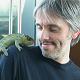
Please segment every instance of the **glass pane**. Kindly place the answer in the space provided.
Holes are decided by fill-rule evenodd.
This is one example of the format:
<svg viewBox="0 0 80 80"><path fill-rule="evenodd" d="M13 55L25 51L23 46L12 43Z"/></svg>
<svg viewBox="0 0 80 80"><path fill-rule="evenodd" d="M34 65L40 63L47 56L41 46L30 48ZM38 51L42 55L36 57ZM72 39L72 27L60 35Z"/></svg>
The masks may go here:
<svg viewBox="0 0 80 80"><path fill-rule="evenodd" d="M25 0L13 0L13 33L16 33L21 32L19 30L21 26L19 25L22 23L19 22L22 17L23 7L24 9Z"/></svg>
<svg viewBox="0 0 80 80"><path fill-rule="evenodd" d="M11 8L11 5L10 4L11 4L11 0L0 0L2 2L0 3L0 39L1 39L7 35L10 34L10 31L12 31L13 35L14 33L18 33L18 29L20 28L18 27L19 24L18 24L19 22L18 21L19 18L18 18L18 16L20 12L19 12L19 9L20 9L21 13L22 13L24 7L24 4L25 4L25 0L12 0L12 11L11 12L13 17L12 19L12 28L11 25L9 25L9 23L11 20L9 19L10 18L10 8ZM21 7L19 5L21 5ZM22 16L22 14L20 14ZM5 3L4 3L5 2ZM9 20L10 20L10 21ZM9 26L10 26L10 27ZM11 28L10 27L11 27Z"/></svg>
<svg viewBox="0 0 80 80"><path fill-rule="evenodd" d="M1 39L7 35L9 34L9 2L11 1L7 0L1 0L0 5L0 39Z"/></svg>
<svg viewBox="0 0 80 80"><path fill-rule="evenodd" d="M13 0L13 34L16 33L17 33L18 29L18 6L19 0Z"/></svg>

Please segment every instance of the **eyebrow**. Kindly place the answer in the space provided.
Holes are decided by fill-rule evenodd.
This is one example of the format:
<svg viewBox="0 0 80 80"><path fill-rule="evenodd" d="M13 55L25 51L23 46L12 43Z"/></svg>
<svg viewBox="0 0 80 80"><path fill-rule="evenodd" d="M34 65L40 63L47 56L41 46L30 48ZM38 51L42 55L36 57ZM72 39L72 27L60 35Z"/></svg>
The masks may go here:
<svg viewBox="0 0 80 80"><path fill-rule="evenodd" d="M47 24L49 25L45 25L47 26L56 27L60 27L58 25L54 24ZM39 23L35 23L35 25L40 25L41 26Z"/></svg>
<svg viewBox="0 0 80 80"><path fill-rule="evenodd" d="M60 27L58 25L54 24L48 24L47 26L56 27Z"/></svg>
<svg viewBox="0 0 80 80"><path fill-rule="evenodd" d="M41 24L35 23L35 25L39 25Z"/></svg>

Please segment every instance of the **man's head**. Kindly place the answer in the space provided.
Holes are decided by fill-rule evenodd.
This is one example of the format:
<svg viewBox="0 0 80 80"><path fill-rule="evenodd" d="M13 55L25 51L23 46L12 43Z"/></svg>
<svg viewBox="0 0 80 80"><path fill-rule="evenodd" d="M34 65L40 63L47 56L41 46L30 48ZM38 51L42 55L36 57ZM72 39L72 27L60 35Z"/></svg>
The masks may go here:
<svg viewBox="0 0 80 80"><path fill-rule="evenodd" d="M45 15L46 16L48 16L52 21L53 18L51 14L51 12L55 14L56 16L61 18L67 21L70 25L70 30L73 31L73 34L78 31L79 31L80 25L80 0L42 0L40 4L36 6L34 10L34 14L33 14L36 20L36 14L40 12L41 12L42 9ZM74 45L79 41L80 37L80 33L77 38L73 39L72 38L71 45L72 46Z"/></svg>
<svg viewBox="0 0 80 80"><path fill-rule="evenodd" d="M80 13L79 15L80 9L79 0L42 0L42 3L41 1L40 5L37 6L34 11L34 16L36 20L36 24L38 28L37 36L39 41L39 44L41 48L43 55L46 57L54 59L63 58L61 57L66 56L68 59L69 54L70 46L71 45L77 44L76 43L79 39L80 37L78 35L80 31L79 32L80 23L80 19L79 21ZM78 38L77 40L76 42L76 38Z"/></svg>

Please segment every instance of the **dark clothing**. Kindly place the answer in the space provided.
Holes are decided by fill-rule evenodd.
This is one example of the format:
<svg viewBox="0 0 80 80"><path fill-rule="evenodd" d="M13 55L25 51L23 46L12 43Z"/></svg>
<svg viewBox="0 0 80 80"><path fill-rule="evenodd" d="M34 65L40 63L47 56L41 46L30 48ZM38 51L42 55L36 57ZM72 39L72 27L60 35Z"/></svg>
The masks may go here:
<svg viewBox="0 0 80 80"><path fill-rule="evenodd" d="M61 64L51 59L50 59L43 57L40 49L37 45L37 47L23 47L23 49L19 52L17 48L15 46L11 46L10 48L9 46L8 54L9 52L9 56L7 57L3 54L0 60L0 70L1 78L0 80L80 80L80 68L77 67L71 60L67 63L65 64Z"/></svg>

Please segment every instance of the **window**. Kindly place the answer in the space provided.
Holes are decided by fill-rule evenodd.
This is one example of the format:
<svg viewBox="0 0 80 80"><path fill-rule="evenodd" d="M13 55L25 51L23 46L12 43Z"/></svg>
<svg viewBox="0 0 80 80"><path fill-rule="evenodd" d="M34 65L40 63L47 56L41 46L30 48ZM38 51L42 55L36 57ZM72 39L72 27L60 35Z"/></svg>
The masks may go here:
<svg viewBox="0 0 80 80"><path fill-rule="evenodd" d="M21 33L21 21L22 13L24 6L25 0L1 0L0 7L0 39L1 39L7 35L9 34L16 33Z"/></svg>

